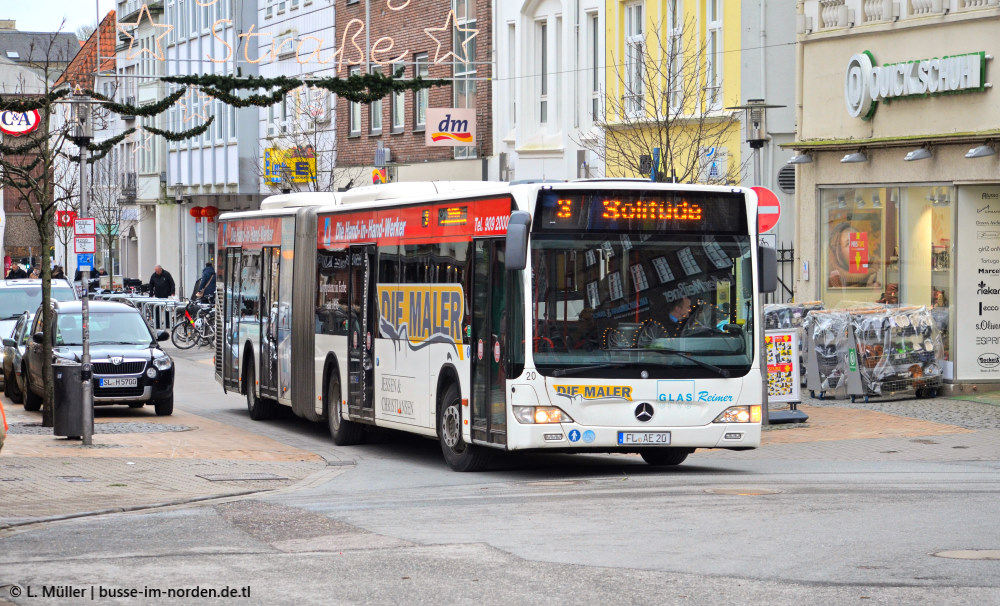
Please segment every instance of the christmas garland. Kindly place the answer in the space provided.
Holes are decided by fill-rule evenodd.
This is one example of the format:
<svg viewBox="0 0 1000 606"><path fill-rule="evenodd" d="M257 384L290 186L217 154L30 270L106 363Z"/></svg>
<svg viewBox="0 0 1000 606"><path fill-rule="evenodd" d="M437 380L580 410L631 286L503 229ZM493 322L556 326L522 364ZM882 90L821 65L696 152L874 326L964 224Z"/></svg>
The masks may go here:
<svg viewBox="0 0 1000 606"><path fill-rule="evenodd" d="M167 109L178 100L186 94L187 88L181 88L176 91L155 104L143 105L140 106L128 104L118 103L106 96L91 90L83 91L88 95L104 102L102 106L119 115L125 115L146 117L158 115Z"/></svg>
<svg viewBox="0 0 1000 606"><path fill-rule="evenodd" d="M22 99L23 95L17 95L17 97L0 95L0 111L4 111L23 112L45 108L56 100L69 94L70 90L66 88L49 92L47 95L26 99Z"/></svg>
<svg viewBox="0 0 1000 606"><path fill-rule="evenodd" d="M345 79L336 77L302 80L285 76L267 78L250 76L245 77L218 75L163 76L162 81L179 84L200 86L203 93L218 99L229 105L237 107L266 107L280 101L285 94L298 87L303 86L322 88L351 102L370 103L394 93L410 90L417 91L437 86L447 85L449 81L441 79L427 80L420 77L409 80L403 80L378 72L363 74L354 74ZM236 90L274 89L278 89L269 94L257 94L244 97L233 94Z"/></svg>
<svg viewBox="0 0 1000 606"><path fill-rule="evenodd" d="M208 129L216 117L211 115L205 123L200 126L181 132L175 132L163 130L149 126L142 127L147 131L161 136L170 141L182 141L193 137L202 135Z"/></svg>
<svg viewBox="0 0 1000 606"><path fill-rule="evenodd" d="M137 130L134 128L130 128L118 135L104 140L99 143L89 144L85 146L87 150L95 154L88 158L88 163L91 164L105 157L113 147L122 141ZM68 156L71 161L80 162L80 155Z"/></svg>
<svg viewBox="0 0 1000 606"><path fill-rule="evenodd" d="M11 146L1 143L0 144L0 155L22 155L34 149L39 148L44 140L42 139L30 138L27 142L21 145L15 146Z"/></svg>

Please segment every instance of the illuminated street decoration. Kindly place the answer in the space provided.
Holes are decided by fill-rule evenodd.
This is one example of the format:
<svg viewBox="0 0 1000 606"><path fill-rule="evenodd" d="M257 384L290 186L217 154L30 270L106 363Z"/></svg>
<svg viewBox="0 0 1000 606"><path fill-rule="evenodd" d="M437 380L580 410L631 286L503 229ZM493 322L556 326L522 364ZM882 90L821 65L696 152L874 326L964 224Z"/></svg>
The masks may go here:
<svg viewBox="0 0 1000 606"><path fill-rule="evenodd" d="M433 64L437 64L443 62L449 55L453 56L458 61L464 64L468 64L468 43L478 35L479 30L475 28L463 28L458 26L455 22L457 18L454 10L449 10L444 26L437 28L425 28L424 31L437 45L435 52ZM460 57L450 50L441 57L440 53L442 42L435 37L431 32L439 32L446 33L450 31L452 27L456 32L471 33L464 40L462 44L464 57Z"/></svg>
<svg viewBox="0 0 1000 606"><path fill-rule="evenodd" d="M193 97L189 92L180 98L177 102L181 109L182 121L186 123L191 121L194 118L199 118L206 121L209 117L209 108L213 98L200 90L199 89Z"/></svg>
<svg viewBox="0 0 1000 606"><path fill-rule="evenodd" d="M161 40L173 30L175 26L168 24L157 24L152 18L147 5L143 4L141 8L136 23L122 22L117 23L117 29L125 36L129 37L129 45L125 55L128 60L132 60L144 53L148 53L154 58L161 61L165 61L165 56L161 44ZM142 21L144 14L152 27L166 30L154 39L155 48L155 53L152 49L146 48L140 48L137 52L133 53L133 47L135 43L135 36L128 31L133 28L137 28Z"/></svg>
<svg viewBox="0 0 1000 606"><path fill-rule="evenodd" d="M246 32L237 34L236 48L218 32L234 24L233 19L217 19L210 28L211 37L226 49L224 56L219 57L212 53L205 53L204 58L212 63L223 64L242 54L241 60L256 65L277 61L286 46L294 45L294 57L300 65L315 62L321 65L336 65L338 76L345 66L362 65L371 62L385 67L402 61L411 54L411 49L395 51L396 43L392 36L383 36L372 42L369 57L361 42L365 33L365 22L354 17L344 25L337 48L328 57L322 57L320 51L326 42L323 38L311 35L300 38L272 38L261 55L251 57L250 52L259 52L256 38L270 38L272 33L255 31L256 25L252 23ZM451 58L462 64L469 64L469 43L479 35L479 29L459 26L455 10L449 10L443 25L439 27L424 28L424 32L436 45L433 63L440 64ZM161 62L166 60L160 40L174 29L174 25L153 23L147 4L142 4L136 23L118 23L118 29L130 39L126 57L131 60L145 52ZM146 48L133 52L135 37L124 28L138 27L144 15L153 27L166 30L155 38L155 50ZM450 43L443 39L451 32L463 35L461 56L452 49L442 53L442 44L450 48ZM396 12L406 9L410 4L410 0L386 0L385 7ZM207 7L217 4L218 0L194 0L198 6Z"/></svg>

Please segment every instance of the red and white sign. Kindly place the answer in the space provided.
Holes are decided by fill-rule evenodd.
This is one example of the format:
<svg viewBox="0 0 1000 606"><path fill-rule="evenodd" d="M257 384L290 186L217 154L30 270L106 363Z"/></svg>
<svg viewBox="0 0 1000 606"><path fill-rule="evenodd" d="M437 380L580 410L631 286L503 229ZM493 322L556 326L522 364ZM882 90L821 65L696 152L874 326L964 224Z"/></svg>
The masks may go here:
<svg viewBox="0 0 1000 606"><path fill-rule="evenodd" d="M81 218L77 217L73 223L75 236L96 236L96 219L92 218Z"/></svg>
<svg viewBox="0 0 1000 606"><path fill-rule="evenodd" d="M38 110L31 110L26 112L6 111L0 112L0 132L14 136L19 136L27 134L37 129L40 124L40 116Z"/></svg>
<svg viewBox="0 0 1000 606"><path fill-rule="evenodd" d="M78 236L74 239L75 253L80 254L92 254L96 253L96 237L92 236Z"/></svg>
<svg viewBox="0 0 1000 606"><path fill-rule="evenodd" d="M57 226L66 228L67 227L72 227L77 215L75 211L56 211L55 221Z"/></svg>
<svg viewBox="0 0 1000 606"><path fill-rule="evenodd" d="M763 187L758 186L751 188L757 193L758 199L758 227L759 233L767 232L776 226L781 214L781 208L779 199L772 191Z"/></svg>
<svg viewBox="0 0 1000 606"><path fill-rule="evenodd" d="M494 355L494 359L497 364L500 360L501 350L499 341L496 341L494 345L493 351Z"/></svg>

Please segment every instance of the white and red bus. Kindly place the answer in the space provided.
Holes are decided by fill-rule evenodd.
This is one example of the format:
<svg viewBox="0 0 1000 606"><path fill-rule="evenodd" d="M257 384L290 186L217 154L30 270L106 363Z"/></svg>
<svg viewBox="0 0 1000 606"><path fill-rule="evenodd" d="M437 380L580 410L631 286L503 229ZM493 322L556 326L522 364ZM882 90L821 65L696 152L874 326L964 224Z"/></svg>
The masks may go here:
<svg viewBox="0 0 1000 606"><path fill-rule="evenodd" d="M363 442L368 427L392 428L438 439L448 465L457 470L481 469L493 451L632 452L653 464L677 465L696 448L750 449L759 446L762 398L760 292L774 286L774 252L756 247L756 194L745 188L669 185L629 179L536 184L476 183L404 183L361 188L344 193L287 194L266 199L260 210L225 214L218 219L219 290L216 373L225 390L245 394L250 417L262 420L284 405L303 418L327 422L336 445Z"/></svg>

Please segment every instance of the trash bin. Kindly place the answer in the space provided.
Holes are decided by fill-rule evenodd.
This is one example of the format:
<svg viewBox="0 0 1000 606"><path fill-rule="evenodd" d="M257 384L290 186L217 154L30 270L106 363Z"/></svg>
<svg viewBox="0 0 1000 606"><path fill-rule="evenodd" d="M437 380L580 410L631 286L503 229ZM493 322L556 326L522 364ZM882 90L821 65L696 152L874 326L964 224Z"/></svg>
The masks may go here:
<svg viewBox="0 0 1000 606"><path fill-rule="evenodd" d="M82 365L75 362L61 362L53 365L54 389L53 434L58 436L75 437L82 437L84 433L82 381ZM90 434L93 434L93 420L90 416Z"/></svg>

